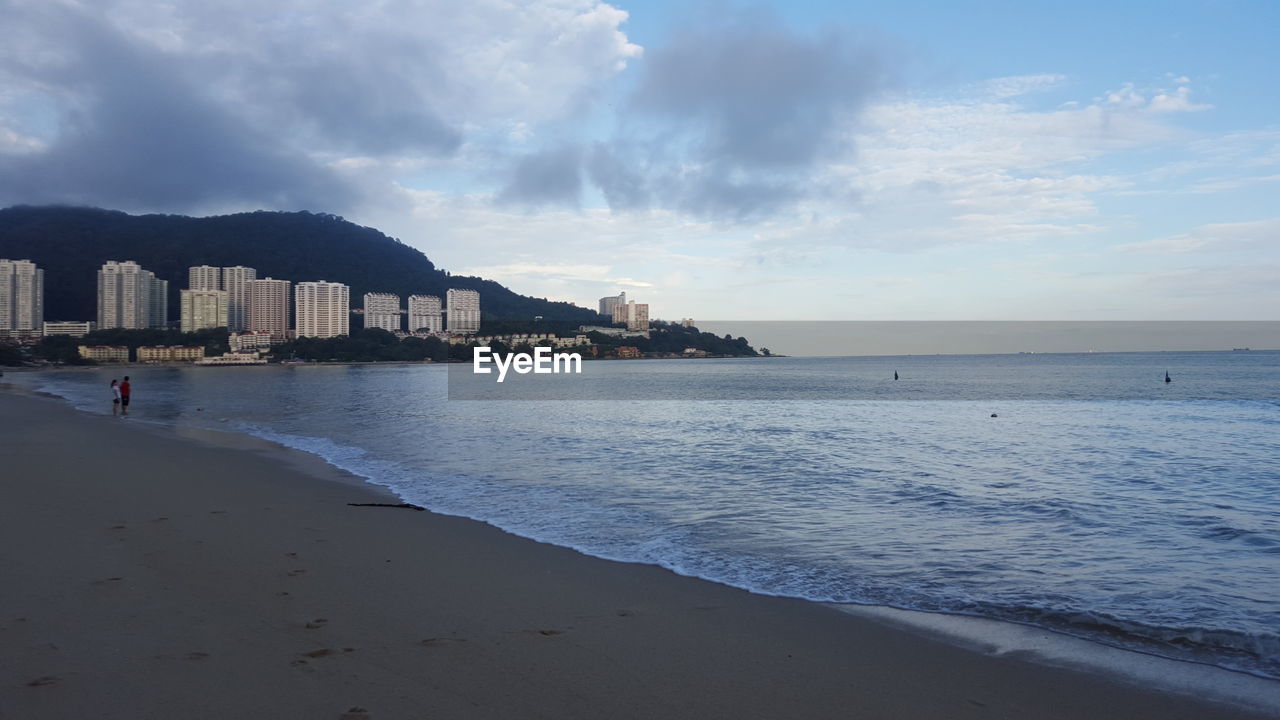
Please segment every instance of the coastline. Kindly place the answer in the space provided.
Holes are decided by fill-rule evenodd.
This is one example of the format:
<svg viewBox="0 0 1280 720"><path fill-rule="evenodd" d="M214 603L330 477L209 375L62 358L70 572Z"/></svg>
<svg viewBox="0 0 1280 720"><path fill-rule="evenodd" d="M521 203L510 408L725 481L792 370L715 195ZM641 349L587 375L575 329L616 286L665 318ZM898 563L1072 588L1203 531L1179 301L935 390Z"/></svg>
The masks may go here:
<svg viewBox="0 0 1280 720"><path fill-rule="evenodd" d="M60 401L0 391L9 501L0 506L0 562L15 591L0 595L0 705L20 717L257 716L337 717L357 706L374 718L428 715L444 717L1127 717L1194 718L1263 717L1240 708L1134 686L1118 677L1053 666L1017 652L982 652L923 633L800 600L761 596L649 566L610 562L512 535L476 521L402 509L347 506L352 502L387 502L388 492L305 453L237 434L147 427L80 412Z"/></svg>

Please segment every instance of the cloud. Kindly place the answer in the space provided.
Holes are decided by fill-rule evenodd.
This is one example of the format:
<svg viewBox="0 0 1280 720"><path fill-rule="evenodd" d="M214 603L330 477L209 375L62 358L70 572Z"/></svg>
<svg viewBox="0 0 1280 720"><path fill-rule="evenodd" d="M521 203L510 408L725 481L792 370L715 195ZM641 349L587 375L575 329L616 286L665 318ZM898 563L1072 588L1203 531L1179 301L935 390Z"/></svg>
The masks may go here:
<svg viewBox="0 0 1280 720"><path fill-rule="evenodd" d="M714 25L690 27L675 34L668 44L648 52L635 90L625 108L626 120L612 138L596 145L588 156L589 175L614 210L631 210L657 204L702 217L740 218L765 216L810 197L830 191L814 181L814 170L853 151L844 128L856 122L860 112L886 85L890 64L876 45L847 31L831 30L812 36L792 32L768 14L742 13L719 17Z"/></svg>
<svg viewBox="0 0 1280 720"><path fill-rule="evenodd" d="M1116 249L1125 252L1156 253L1183 253L1206 250L1236 250L1258 246L1275 247L1280 244L1280 219L1269 219L1258 221L1207 224L1194 228L1186 233L1134 243L1119 245Z"/></svg>
<svg viewBox="0 0 1280 720"><path fill-rule="evenodd" d="M601 142L593 145L586 159L586 170L592 182L601 190L609 207L615 210L627 211L648 209L653 200L652 195L642 169L628 164L610 144Z"/></svg>
<svg viewBox="0 0 1280 720"><path fill-rule="evenodd" d="M1130 83L1092 99L1043 110L1011 98L1064 83L1065 78L1053 74L996 79L972 85L958 96L899 95L870 105L854 133L859 152L856 162L837 162L827 167L829 187L849 187L861 196L860 217L844 220L825 217L801 221L795 235L821 238L850 247L909 252L945 245L1048 241L1100 233L1109 229L1096 201L1101 195L1143 192L1134 188L1155 178L1119 173L1115 165L1101 165L1098 161L1135 148L1186 147L1193 136L1172 123L1173 104L1156 98L1182 97L1180 111L1194 110L1188 87L1172 93L1140 89ZM1168 173L1187 172L1189 166L1165 169Z"/></svg>
<svg viewBox="0 0 1280 720"><path fill-rule="evenodd" d="M576 206L579 200L582 186L581 153L577 147L567 146L556 149L528 154L520 158L516 165L512 178L496 197L500 204L535 206L549 204L564 204Z"/></svg>
<svg viewBox="0 0 1280 720"><path fill-rule="evenodd" d="M197 212L247 207L310 208L344 212L383 192L389 172L450 162L474 140L498 133L512 142L524 141L538 124L574 114L594 101L594 92L642 52L618 30L627 13L596 0L552 0L513 6L504 0L391 0L371 5L333 0L207 3L185 0L161 4L131 0L85 3L9 0L0 35L0 203L70 201L133 209Z"/></svg>
<svg viewBox="0 0 1280 720"><path fill-rule="evenodd" d="M992 99L997 100L1005 99L1043 91L1059 86L1066 80L1066 76L1058 74L1040 74L1034 75L1011 76L991 79L982 83L979 89L980 93Z"/></svg>
<svg viewBox="0 0 1280 720"><path fill-rule="evenodd" d="M247 124L194 88L153 49L133 44L118 33L62 6L47 6L48 12L28 17L38 32L50 32L55 24L58 35L74 49L74 55L56 63L27 65L26 78L59 90L73 99L63 116L56 137L27 153L7 156L0 164L0 199L15 201L92 203L124 208L185 209L194 205L245 202L320 209L352 207L359 191L306 157L283 151L270 137ZM12 71L22 60L5 57L4 69Z"/></svg>
<svg viewBox="0 0 1280 720"><path fill-rule="evenodd" d="M1150 108L1153 112L1195 112L1211 109L1213 105L1191 102L1190 97L1190 88L1183 84L1171 93L1162 92L1151 97Z"/></svg>

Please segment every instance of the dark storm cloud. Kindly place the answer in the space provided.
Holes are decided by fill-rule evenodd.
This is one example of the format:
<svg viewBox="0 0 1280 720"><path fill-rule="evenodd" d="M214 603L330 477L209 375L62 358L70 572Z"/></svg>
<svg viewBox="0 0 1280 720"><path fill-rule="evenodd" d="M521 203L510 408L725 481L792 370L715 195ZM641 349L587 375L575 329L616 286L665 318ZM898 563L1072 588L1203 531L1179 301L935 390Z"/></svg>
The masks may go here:
<svg viewBox="0 0 1280 720"><path fill-rule="evenodd" d="M620 157L609 143L596 143L587 154L585 162L587 172L592 182L600 188L609 206L615 210L639 210L646 209L650 206L652 199L643 174Z"/></svg>
<svg viewBox="0 0 1280 720"><path fill-rule="evenodd" d="M317 57L300 60L283 57L274 64L278 80L262 84L244 83L259 93L255 105L262 107L277 105L318 140L344 151L372 155L388 155L404 153L449 154L461 145L461 133L446 123L424 99L405 72L420 72L427 63L422 48L417 48L403 62L382 66L357 57Z"/></svg>
<svg viewBox="0 0 1280 720"><path fill-rule="evenodd" d="M500 204L535 206L551 204L575 205L579 202L582 184L582 153L577 147L567 146L526 155L516 162L512 178L496 198Z"/></svg>
<svg viewBox="0 0 1280 720"><path fill-rule="evenodd" d="M776 169L808 166L830 139L836 119L857 110L880 85L880 65L872 55L855 49L850 39L834 33L818 38L806 38L755 18L732 27L679 33L668 46L652 53L645 63L645 74L632 102L634 110L692 128L693 152L702 160L723 164L725 169Z"/></svg>
<svg viewBox="0 0 1280 720"><path fill-rule="evenodd" d="M342 152L377 156L397 152L449 153L460 143L458 133L411 96L395 72L367 73L323 57L293 64L278 62L271 48L241 53L227 45L214 53L167 51L116 29L92 10L49 4L18 3L7 6L6 27L0 34L10 49L0 51L0 75L58 100L62 111L42 151L0 156L0 204L70 202L140 210L194 211L236 205L344 212L364 197L355 184L310 154Z"/></svg>
<svg viewBox="0 0 1280 720"><path fill-rule="evenodd" d="M637 198L652 196L662 205L698 215L739 218L770 213L806 197L824 192L815 176L823 164L850 151L841 133L852 127L860 110L885 84L885 64L878 49L847 33L831 31L815 38L793 33L769 16L750 14L678 33L668 45L647 52L638 86L631 99L625 130L607 146L592 153L591 176L615 210L638 206Z"/></svg>

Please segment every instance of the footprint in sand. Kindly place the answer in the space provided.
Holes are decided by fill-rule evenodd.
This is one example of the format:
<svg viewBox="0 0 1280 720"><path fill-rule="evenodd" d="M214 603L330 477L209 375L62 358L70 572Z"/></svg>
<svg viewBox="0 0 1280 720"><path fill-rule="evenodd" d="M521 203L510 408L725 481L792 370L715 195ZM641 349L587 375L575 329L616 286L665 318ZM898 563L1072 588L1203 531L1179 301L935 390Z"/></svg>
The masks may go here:
<svg viewBox="0 0 1280 720"><path fill-rule="evenodd" d="M303 653L301 653L302 656L310 658L319 658L339 654L339 651L329 648L323 648ZM340 652L345 653L354 652L356 648L342 648Z"/></svg>
<svg viewBox="0 0 1280 720"><path fill-rule="evenodd" d="M420 644L424 646L431 647L443 645L451 643L457 643L466 642L466 638L457 638L435 637L421 640Z"/></svg>

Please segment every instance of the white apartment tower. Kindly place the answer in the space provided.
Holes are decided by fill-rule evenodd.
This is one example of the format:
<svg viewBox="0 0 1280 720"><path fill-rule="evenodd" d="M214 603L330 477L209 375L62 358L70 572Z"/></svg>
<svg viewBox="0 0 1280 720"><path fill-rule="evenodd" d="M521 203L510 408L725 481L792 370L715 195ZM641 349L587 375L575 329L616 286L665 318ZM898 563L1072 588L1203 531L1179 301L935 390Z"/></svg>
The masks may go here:
<svg viewBox="0 0 1280 720"><path fill-rule="evenodd" d="M16 260L0 259L0 335L14 333L41 333L43 328L43 270L28 260Z"/></svg>
<svg viewBox="0 0 1280 720"><path fill-rule="evenodd" d="M209 291L225 291L227 295L227 321L224 325L232 332L241 332L247 328L249 308L249 283L257 279L257 269L240 266L220 267L203 265L190 267L188 273L188 288L192 290Z"/></svg>
<svg viewBox="0 0 1280 720"><path fill-rule="evenodd" d="M649 331L649 307L647 303L637 303L633 300L615 308L614 317L614 323L626 323L627 331Z"/></svg>
<svg viewBox="0 0 1280 720"><path fill-rule="evenodd" d="M442 305L439 297L431 295L413 295L408 297L408 331L413 332L423 330L433 333L441 332L443 328Z"/></svg>
<svg viewBox="0 0 1280 720"><path fill-rule="evenodd" d="M480 325L480 304L479 293L473 290L449 289L446 296L447 330L452 333L463 334L475 333L479 331Z"/></svg>
<svg viewBox="0 0 1280 720"><path fill-rule="evenodd" d="M227 292L219 290L202 290L188 289L180 291L180 328L182 332L193 332L197 330L226 327L228 322L228 313Z"/></svg>
<svg viewBox="0 0 1280 720"><path fill-rule="evenodd" d="M248 283L248 312L247 327L250 332L269 332L273 342L280 342L286 339L289 323L289 298L291 287L291 281L266 278L253 280Z"/></svg>
<svg viewBox="0 0 1280 720"><path fill-rule="evenodd" d="M365 293L364 298L364 328L379 328L393 332L400 330L400 298L397 294L387 293Z"/></svg>
<svg viewBox="0 0 1280 720"><path fill-rule="evenodd" d="M222 286L222 277L221 268L207 265L189 267L188 276L188 288L192 290L218 291L226 289Z"/></svg>
<svg viewBox="0 0 1280 720"><path fill-rule="evenodd" d="M332 337L349 334L349 287L340 283L332 283L321 280L314 282L301 282L296 285L295 298L296 332L299 337Z"/></svg>
<svg viewBox="0 0 1280 720"><path fill-rule="evenodd" d="M608 296L600 298L599 303L599 314L608 317L613 317L616 309L619 304L625 305L626 301L626 296L625 292L621 292L618 296Z"/></svg>
<svg viewBox="0 0 1280 720"><path fill-rule="evenodd" d="M97 325L98 329L164 327L167 321L167 297L168 281L156 279L154 274L141 268L133 261L107 261L98 272L98 310Z"/></svg>
<svg viewBox="0 0 1280 720"><path fill-rule="evenodd" d="M225 290L228 294L228 329L232 332L241 332L247 328L249 282L257 279L257 271L253 268L236 266L222 268L220 289Z"/></svg>

